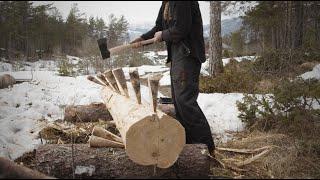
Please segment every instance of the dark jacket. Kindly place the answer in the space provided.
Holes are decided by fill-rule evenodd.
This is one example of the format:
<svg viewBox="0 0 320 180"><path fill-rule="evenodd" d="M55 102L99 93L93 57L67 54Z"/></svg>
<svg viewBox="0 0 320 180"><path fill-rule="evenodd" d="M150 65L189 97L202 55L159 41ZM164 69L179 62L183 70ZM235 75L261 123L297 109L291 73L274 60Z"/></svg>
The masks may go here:
<svg viewBox="0 0 320 180"><path fill-rule="evenodd" d="M201 62L205 62L205 49L203 35L203 26L201 14L198 2L196 1L169 1L169 9L172 19L167 23L163 18L164 2L159 11L155 26L149 31L141 36L144 40L153 38L155 33L162 30L162 39L166 42L168 54L168 58L167 62L171 62L172 58L171 46L178 45L176 44L182 43L185 48L190 52L191 56L197 59Z"/></svg>

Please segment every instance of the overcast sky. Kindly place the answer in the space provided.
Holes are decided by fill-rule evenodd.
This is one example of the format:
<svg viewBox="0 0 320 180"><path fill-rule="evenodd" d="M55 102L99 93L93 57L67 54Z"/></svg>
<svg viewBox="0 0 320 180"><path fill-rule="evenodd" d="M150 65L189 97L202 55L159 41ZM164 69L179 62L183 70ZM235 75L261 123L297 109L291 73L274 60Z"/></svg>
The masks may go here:
<svg viewBox="0 0 320 180"><path fill-rule="evenodd" d="M124 15L127 20L128 20L130 24L137 24L154 23L159 9L161 5L161 1L35 1L34 5L53 3L54 6L58 8L64 18L66 18L68 14L73 3L77 3L78 7L81 12L86 13L87 17L93 16L96 17L96 16L104 18L104 20L107 20L108 15L112 13L117 16ZM205 2L199 1L200 8L202 15L204 25L205 24L209 24L209 2ZM222 19L231 18L228 16L222 15Z"/></svg>

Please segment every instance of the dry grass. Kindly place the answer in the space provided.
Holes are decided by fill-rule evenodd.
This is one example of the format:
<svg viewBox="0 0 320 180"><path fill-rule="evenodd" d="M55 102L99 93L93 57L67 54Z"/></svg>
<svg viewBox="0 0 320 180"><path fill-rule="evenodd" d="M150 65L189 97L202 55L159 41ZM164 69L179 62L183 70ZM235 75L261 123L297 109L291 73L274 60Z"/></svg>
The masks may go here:
<svg viewBox="0 0 320 180"><path fill-rule="evenodd" d="M263 154L261 153L266 151L262 151L254 153L244 153L225 151L217 151L217 158L226 165L226 168L214 168L213 172L215 176L225 176L235 178L319 178L320 176L319 154L315 153L303 153L306 149L306 147L300 144L297 139L284 134L276 133L271 132L267 133L255 131L256 132L248 133L248 132L239 134L239 138L222 145L224 147L238 149L245 149L252 150L263 147L269 146L272 147ZM256 160L242 167L240 163L250 160L255 156L261 154Z"/></svg>

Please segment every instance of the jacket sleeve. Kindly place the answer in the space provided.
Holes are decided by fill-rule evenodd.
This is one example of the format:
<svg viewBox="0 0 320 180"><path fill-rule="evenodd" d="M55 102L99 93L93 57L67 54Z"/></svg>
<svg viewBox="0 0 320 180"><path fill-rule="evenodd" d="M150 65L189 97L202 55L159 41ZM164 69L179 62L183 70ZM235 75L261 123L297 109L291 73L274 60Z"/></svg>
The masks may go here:
<svg viewBox="0 0 320 180"><path fill-rule="evenodd" d="M173 26L168 29L164 30L162 33L162 38L165 42L166 41L178 42L183 39L190 33L192 26L191 4L191 2L189 1L175 1L176 4L173 15Z"/></svg>
<svg viewBox="0 0 320 180"><path fill-rule="evenodd" d="M156 23L154 27L149 31L142 35L141 34L141 38L143 38L145 40L153 38L155 33L159 31L162 31L163 27L162 26L163 10L162 11L163 7L163 3L162 6L160 8L157 19L156 18Z"/></svg>

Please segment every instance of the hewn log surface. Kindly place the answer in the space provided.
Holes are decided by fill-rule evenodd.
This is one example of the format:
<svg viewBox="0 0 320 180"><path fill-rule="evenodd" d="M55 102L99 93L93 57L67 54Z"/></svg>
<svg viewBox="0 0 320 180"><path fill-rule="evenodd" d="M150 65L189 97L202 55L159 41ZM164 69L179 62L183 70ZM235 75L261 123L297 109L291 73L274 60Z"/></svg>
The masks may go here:
<svg viewBox="0 0 320 180"><path fill-rule="evenodd" d="M156 165L161 168L168 168L176 161L179 154L182 150L185 144L185 131L182 125L176 120L159 110L153 111L149 104L137 104L135 100L116 93L106 86L102 92L102 96L107 108L112 116L121 135L127 153L131 160L141 165Z"/></svg>
<svg viewBox="0 0 320 180"><path fill-rule="evenodd" d="M75 178L154 178L158 177L165 178L208 178L210 167L210 158L202 152L207 149L205 145L201 144L195 144L191 145L187 144L184 148L175 164L169 168L165 169L157 168L154 175L154 166L142 166L137 164L130 160L123 149L119 148L89 148L87 144L74 144L74 171L72 169L72 161L71 144L47 145L43 145L38 148L36 154L36 168L41 172L57 178L72 178L75 171Z"/></svg>
<svg viewBox="0 0 320 180"><path fill-rule="evenodd" d="M66 106L65 110L64 119L65 121L72 122L98 122L100 118L100 120L110 121L112 120L112 116L110 114L106 109L106 107L104 103L93 103L89 105L88 105Z"/></svg>

